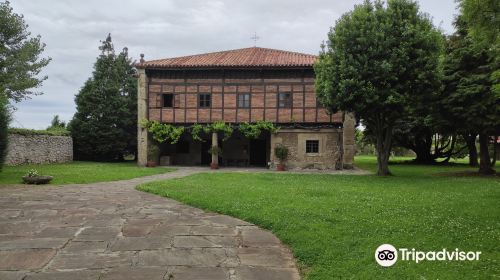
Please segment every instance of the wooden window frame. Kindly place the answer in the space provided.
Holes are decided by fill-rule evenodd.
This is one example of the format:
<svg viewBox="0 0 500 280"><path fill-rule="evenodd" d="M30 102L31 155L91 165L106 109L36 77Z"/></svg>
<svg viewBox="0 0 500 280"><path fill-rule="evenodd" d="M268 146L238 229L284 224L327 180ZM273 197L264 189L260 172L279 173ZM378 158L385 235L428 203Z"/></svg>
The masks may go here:
<svg viewBox="0 0 500 280"><path fill-rule="evenodd" d="M163 93L162 96L161 104L162 108L174 108L175 102L175 94L171 93ZM165 98L168 96L170 96L170 106L165 106Z"/></svg>
<svg viewBox="0 0 500 280"><path fill-rule="evenodd" d="M278 92L277 97L277 107L280 108L292 108L293 97L291 92ZM288 99L285 99L284 102L283 107L281 103L281 97L283 96L288 96Z"/></svg>
<svg viewBox="0 0 500 280"><path fill-rule="evenodd" d="M237 101L237 107L240 108L250 108L251 106L251 94L249 93L238 93L236 99L237 97L236 103ZM244 103L241 105L240 105L240 97L244 98L241 101ZM247 99L244 97L248 96L248 99Z"/></svg>
<svg viewBox="0 0 500 280"><path fill-rule="evenodd" d="M319 140L313 139L309 139L311 140L306 140L305 146L306 144L306 149L305 149L307 154L318 154L319 152Z"/></svg>
<svg viewBox="0 0 500 280"><path fill-rule="evenodd" d="M198 108L211 108L212 106L212 94L210 93L199 93L197 102ZM208 101L207 100L203 100L203 102L208 102L208 104L209 105L202 105L202 96L209 96Z"/></svg>

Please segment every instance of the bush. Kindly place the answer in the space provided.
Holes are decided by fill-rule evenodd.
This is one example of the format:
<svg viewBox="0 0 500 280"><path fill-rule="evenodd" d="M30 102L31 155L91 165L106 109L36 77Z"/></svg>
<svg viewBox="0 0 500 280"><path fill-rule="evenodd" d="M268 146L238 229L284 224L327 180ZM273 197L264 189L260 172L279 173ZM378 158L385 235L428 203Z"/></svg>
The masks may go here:
<svg viewBox="0 0 500 280"><path fill-rule="evenodd" d="M274 153L275 151L275 156L279 159L281 163L285 161L287 159L289 152L288 148L285 146L281 144L278 144L275 148Z"/></svg>

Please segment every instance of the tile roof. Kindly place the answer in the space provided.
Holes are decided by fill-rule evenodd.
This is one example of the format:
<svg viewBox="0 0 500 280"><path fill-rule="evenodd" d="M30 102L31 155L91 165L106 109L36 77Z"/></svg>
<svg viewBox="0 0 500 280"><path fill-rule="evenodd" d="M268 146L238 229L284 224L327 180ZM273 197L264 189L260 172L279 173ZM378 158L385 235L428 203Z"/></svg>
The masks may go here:
<svg viewBox="0 0 500 280"><path fill-rule="evenodd" d="M312 67L317 57L313 55L287 51L257 47L246 48L217 52L202 54L146 61L135 65L139 68L165 68L169 69L176 68L237 68L241 67L245 68L258 67Z"/></svg>

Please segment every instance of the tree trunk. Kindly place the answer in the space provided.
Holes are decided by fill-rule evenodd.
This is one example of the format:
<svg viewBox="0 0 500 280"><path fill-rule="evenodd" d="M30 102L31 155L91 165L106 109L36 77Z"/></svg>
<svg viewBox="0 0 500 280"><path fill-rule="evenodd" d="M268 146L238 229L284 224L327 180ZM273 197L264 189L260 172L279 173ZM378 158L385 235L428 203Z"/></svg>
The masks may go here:
<svg viewBox="0 0 500 280"><path fill-rule="evenodd" d="M377 175L381 176L385 176L392 175L390 171L388 166L388 162L390 154L392 141L392 128L385 128L377 132L377 141L376 145L377 153L377 158L378 168Z"/></svg>
<svg viewBox="0 0 500 280"><path fill-rule="evenodd" d="M488 141L489 139L488 135L484 134L479 134L480 152L480 158L479 173L482 174L486 175L490 175L495 173L495 170L491 167L490 154L489 156L488 145Z"/></svg>
<svg viewBox="0 0 500 280"><path fill-rule="evenodd" d="M412 150L416 153L416 157L414 161L417 163L426 164L430 164L435 163L435 159L432 154L431 147L432 149L432 133L425 133L425 134L417 139L416 139L414 148Z"/></svg>
<svg viewBox="0 0 500 280"><path fill-rule="evenodd" d="M466 140L469 156L469 165L475 167L479 166L478 158L478 154L476 144L476 139L477 135L475 134L471 134L469 135L465 135L464 137Z"/></svg>

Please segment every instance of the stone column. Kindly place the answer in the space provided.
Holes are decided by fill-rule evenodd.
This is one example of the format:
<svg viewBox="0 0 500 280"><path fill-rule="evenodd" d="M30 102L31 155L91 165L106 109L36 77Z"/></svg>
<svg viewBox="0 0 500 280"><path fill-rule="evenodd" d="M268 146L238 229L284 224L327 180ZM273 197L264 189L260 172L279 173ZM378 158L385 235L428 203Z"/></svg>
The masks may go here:
<svg viewBox="0 0 500 280"><path fill-rule="evenodd" d="M147 95L147 78L146 74L145 69L138 69L138 98L137 102L138 110L138 131L137 135L138 143L138 149L137 162L139 166L146 166L148 159L147 157L148 153L148 148L149 144L148 133L146 129L141 127L139 124L142 120L148 120Z"/></svg>
<svg viewBox="0 0 500 280"><path fill-rule="evenodd" d="M219 155L215 153L212 153L211 158L212 158L211 167L213 169L217 169L218 167L218 157ZM213 132L212 135L212 147L218 147L218 134L217 132Z"/></svg>
<svg viewBox="0 0 500 280"><path fill-rule="evenodd" d="M354 114L350 113L344 113L343 130L343 153L342 164L344 169L352 169L354 165L355 143L354 139L355 135L355 119Z"/></svg>

